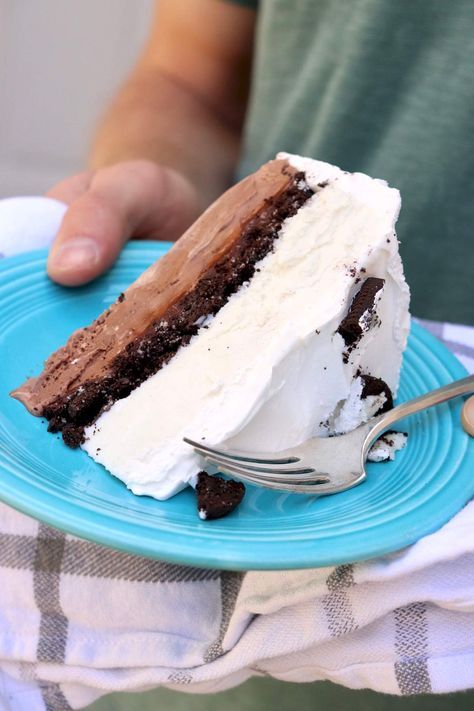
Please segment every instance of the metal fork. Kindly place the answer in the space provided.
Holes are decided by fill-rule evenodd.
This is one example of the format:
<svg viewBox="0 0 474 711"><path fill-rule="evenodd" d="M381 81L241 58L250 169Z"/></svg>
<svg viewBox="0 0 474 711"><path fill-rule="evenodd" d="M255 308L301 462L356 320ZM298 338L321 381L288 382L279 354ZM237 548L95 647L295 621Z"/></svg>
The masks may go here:
<svg viewBox="0 0 474 711"><path fill-rule="evenodd" d="M295 447L277 452L245 452L207 446L187 438L183 439L210 463L221 472L243 481L269 488L307 494L325 495L339 492L359 484L366 478L365 463L369 449L376 439L393 424L403 418L443 402L474 391L474 375L459 380L403 403L346 434L324 438L314 437Z"/></svg>

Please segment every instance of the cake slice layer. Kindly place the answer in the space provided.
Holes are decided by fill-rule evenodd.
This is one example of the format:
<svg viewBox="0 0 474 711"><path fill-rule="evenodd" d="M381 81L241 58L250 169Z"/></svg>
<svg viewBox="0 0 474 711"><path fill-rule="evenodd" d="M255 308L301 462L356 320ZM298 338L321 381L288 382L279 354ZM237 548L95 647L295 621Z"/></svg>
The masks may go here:
<svg viewBox="0 0 474 711"><path fill-rule="evenodd" d="M195 223L166 256L150 268L105 312L90 326L75 333L66 345L49 358L41 375L28 381L14 392L13 396L22 401L32 413L48 418L50 432L62 431L65 442L73 448L83 441L83 427L91 424L105 408L128 394L173 357L179 348L187 344L207 317L215 315L233 293L245 282L252 278L256 263L270 251L284 220L295 213L314 192L304 183L304 176L283 160L270 161L257 176L251 176L230 190Z"/></svg>
<svg viewBox="0 0 474 711"><path fill-rule="evenodd" d="M346 174L332 166L291 156L289 160L310 186L314 194L283 222L272 249L256 266L254 274L163 368L102 414L93 427L87 428L85 447L89 454L128 484L133 492L166 499L194 480L204 463L183 440L184 436L212 445L224 444L237 449L276 451L293 446L311 436L332 434L348 423L353 427L374 414L390 400L385 394L373 395L363 386L373 377L388 394L396 393L400 366L408 328L408 290L404 280L394 228L400 204L398 192L367 176ZM351 311L351 306L372 290L371 318L361 319L361 333L349 352L339 328Z"/></svg>

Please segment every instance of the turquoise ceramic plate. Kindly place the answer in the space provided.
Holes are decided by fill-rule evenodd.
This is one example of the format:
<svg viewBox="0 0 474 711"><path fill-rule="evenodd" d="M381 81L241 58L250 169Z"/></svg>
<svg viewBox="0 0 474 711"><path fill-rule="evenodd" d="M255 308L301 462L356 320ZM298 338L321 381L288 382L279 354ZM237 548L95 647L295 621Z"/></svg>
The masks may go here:
<svg viewBox="0 0 474 711"><path fill-rule="evenodd" d="M7 394L28 376L38 373L46 356L66 340L71 331L90 322L147 266L166 251L168 245L144 242L129 245L112 271L92 285L73 290L56 287L45 276L45 252L35 252L0 261L0 498L13 507L73 534L129 552L190 565L234 569L277 569L322 566L369 558L399 549L436 530L458 511L474 493L474 444L460 427L460 400L438 407L408 419L403 426L409 433L408 447L398 454L396 462L368 465L368 480L350 491L319 499L249 487L243 504L234 513L223 519L203 523L197 516L194 493L188 489L165 503L134 495L83 452L66 448L58 438L46 432L46 426ZM463 367L440 343L414 323L404 362L399 399L404 400L465 375Z"/></svg>

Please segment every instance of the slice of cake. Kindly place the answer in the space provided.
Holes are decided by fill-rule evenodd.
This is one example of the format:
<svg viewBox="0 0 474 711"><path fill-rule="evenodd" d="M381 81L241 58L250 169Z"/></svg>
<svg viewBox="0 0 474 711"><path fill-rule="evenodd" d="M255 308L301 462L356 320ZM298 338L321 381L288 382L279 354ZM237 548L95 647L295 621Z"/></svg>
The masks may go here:
<svg viewBox="0 0 474 711"><path fill-rule="evenodd" d="M184 435L211 445L226 443L233 448L273 451L293 446L311 436L345 432L390 406L397 389L401 360L407 337L409 292L404 279L394 228L401 202L398 191L365 175L345 173L335 166L298 156L282 154L230 189L193 224L167 255L150 267L93 324L74 333L65 346L49 357L41 376L27 381L13 393L33 414L49 419L49 431L61 431L66 445L80 446L136 493L165 499L195 480L203 462L183 440Z"/></svg>

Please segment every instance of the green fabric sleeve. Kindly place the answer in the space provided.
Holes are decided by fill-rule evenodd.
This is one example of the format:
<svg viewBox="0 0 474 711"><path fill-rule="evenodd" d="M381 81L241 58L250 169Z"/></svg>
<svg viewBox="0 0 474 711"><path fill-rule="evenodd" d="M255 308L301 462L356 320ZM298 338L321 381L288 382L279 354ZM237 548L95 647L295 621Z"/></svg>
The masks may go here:
<svg viewBox="0 0 474 711"><path fill-rule="evenodd" d="M281 150L306 155L385 180L401 191L402 209L397 227L407 279L412 291L412 311L415 315L435 320L474 323L474 199L473 107L474 103L474 2L470 0L406 0L260 0L252 83L239 176L246 175Z"/></svg>

